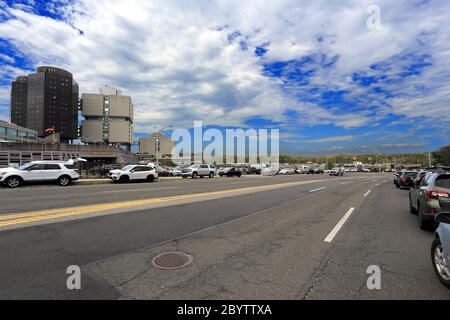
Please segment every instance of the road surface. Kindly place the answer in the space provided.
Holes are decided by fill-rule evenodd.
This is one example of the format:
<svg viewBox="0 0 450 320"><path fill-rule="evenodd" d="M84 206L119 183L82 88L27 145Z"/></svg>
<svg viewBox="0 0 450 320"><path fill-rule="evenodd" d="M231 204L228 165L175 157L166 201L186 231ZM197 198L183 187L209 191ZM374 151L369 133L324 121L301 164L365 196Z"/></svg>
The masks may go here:
<svg viewBox="0 0 450 320"><path fill-rule="evenodd" d="M174 180L151 184L141 183L60 187L54 186L31 186L13 190L0 188L0 299L388 299L450 299L450 291L439 283L433 272L430 260L430 246L434 234L419 230L416 217L410 214L408 208L408 192L394 188L390 174L348 174L341 178L324 175L310 175ZM188 267L176 270L160 270L152 266L152 260L158 253L179 251L191 254L195 260ZM67 289L67 268L72 265L81 267L81 290ZM369 266L378 266L381 271L381 289L369 290L366 285Z"/></svg>

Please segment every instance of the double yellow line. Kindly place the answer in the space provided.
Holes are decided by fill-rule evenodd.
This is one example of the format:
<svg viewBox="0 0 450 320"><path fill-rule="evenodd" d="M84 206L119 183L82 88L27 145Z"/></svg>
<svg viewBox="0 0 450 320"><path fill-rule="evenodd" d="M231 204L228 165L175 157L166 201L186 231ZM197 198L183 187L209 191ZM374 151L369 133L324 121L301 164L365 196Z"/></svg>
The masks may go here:
<svg viewBox="0 0 450 320"><path fill-rule="evenodd" d="M136 207L154 204L173 202L183 200L218 196L221 195L227 195L237 193L251 193L283 188L319 182L324 180L312 180L308 181L285 183L243 188L192 194L155 198L140 200L135 200L109 203L89 205L74 207L54 209L20 213L0 215L0 228L5 227L59 218L75 216L117 209Z"/></svg>

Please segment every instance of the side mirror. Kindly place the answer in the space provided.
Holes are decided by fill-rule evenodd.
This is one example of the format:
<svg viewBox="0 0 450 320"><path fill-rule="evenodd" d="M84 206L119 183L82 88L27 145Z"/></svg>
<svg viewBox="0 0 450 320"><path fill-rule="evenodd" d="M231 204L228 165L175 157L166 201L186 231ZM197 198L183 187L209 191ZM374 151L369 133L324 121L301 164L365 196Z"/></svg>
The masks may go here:
<svg viewBox="0 0 450 320"><path fill-rule="evenodd" d="M436 214L435 221L437 222L446 224L450 224L450 212L442 212L437 215Z"/></svg>

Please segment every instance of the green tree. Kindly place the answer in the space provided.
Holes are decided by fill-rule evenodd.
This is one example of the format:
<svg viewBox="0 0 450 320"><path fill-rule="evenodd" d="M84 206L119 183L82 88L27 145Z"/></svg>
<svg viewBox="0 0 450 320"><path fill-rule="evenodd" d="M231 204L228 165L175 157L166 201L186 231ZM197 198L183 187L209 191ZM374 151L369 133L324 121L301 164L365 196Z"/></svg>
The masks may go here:
<svg viewBox="0 0 450 320"><path fill-rule="evenodd" d="M434 152L433 155L434 158L437 165L438 164L448 166L450 166L450 145L447 145Z"/></svg>

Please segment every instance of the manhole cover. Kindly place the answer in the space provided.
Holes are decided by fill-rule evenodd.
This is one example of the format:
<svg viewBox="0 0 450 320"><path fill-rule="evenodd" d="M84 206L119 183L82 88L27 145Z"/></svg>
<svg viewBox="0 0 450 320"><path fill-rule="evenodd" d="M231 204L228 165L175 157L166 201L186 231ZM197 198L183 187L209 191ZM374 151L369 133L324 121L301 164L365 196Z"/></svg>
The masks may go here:
<svg viewBox="0 0 450 320"><path fill-rule="evenodd" d="M168 270L172 270L186 267L187 266L192 263L193 259L191 255L185 253L179 252L167 252L157 256L153 259L152 263L156 268Z"/></svg>

